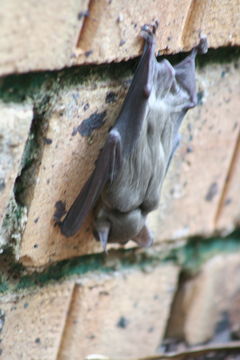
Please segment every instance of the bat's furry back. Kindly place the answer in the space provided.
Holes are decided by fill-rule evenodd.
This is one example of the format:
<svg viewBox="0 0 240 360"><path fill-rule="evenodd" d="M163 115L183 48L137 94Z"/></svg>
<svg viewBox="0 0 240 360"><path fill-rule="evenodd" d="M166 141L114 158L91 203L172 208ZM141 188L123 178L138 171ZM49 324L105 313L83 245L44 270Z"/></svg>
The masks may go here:
<svg viewBox="0 0 240 360"><path fill-rule="evenodd" d="M145 223L147 214L158 206L161 187L172 157L179 142L178 131L184 116L188 110L196 105L195 74L195 57L198 51L203 53L207 51L207 39L202 36L199 46L191 51L193 52L174 68L166 59L158 63L155 56L155 33L156 27L145 25L142 29L142 35L145 40L145 48L122 108L115 124L108 134L106 142L96 162L96 168L86 183L61 224L61 230L64 235L71 236L78 231L89 211L94 207L94 222L93 226L95 237L100 241L105 249L108 242L116 242L124 244L130 239L136 242L141 246L149 246L152 242L152 235Z"/></svg>

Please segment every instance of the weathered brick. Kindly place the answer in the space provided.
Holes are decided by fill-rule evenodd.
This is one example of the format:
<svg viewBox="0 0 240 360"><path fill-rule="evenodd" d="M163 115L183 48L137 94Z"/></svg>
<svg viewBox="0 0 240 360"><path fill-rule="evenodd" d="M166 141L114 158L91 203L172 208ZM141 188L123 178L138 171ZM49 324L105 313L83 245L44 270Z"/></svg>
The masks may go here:
<svg viewBox="0 0 240 360"><path fill-rule="evenodd" d="M208 35L210 47L216 47L230 45L238 45L240 41L240 35L238 30L240 26L240 7L239 0L231 0L213 1L201 0L194 1L188 0L163 0L159 2L152 0L113 1L103 0L94 1L84 0L77 0L43 1L37 5L33 0L23 0L19 7L17 0L3 1L0 11L2 35L0 41L1 58L0 63L0 75L16 72L25 72L33 70L53 70L76 64L99 63L114 61L120 61L134 57L140 54L143 41L139 39L140 28L144 24L157 20L160 24L157 36L157 49L164 53L174 53L192 48L198 41L200 31Z"/></svg>
<svg viewBox="0 0 240 360"><path fill-rule="evenodd" d="M28 136L33 115L32 105L7 104L1 103L0 106L0 229L2 224L9 200L12 194L14 182L21 169L20 164L25 144ZM0 241L1 246L5 241L3 234Z"/></svg>
<svg viewBox="0 0 240 360"><path fill-rule="evenodd" d="M141 46L141 41L139 39L139 32L142 25L157 20L160 24L157 34L157 48L163 53L174 53L191 48L198 43L200 32L205 33L208 37L210 47L217 47L227 45L236 45L240 43L240 36L238 30L240 26L240 5L238 0L232 1L230 6L229 1L225 0L220 2L216 0L210 2L206 0L200 0L194 1L184 0L180 1L174 0L157 2L153 0L148 1L140 0L135 0L130 2L126 0L119 2L101 0L92 2L89 9L90 15L86 20L80 35L77 47L78 56L76 62L80 64L84 63L118 61L139 55Z"/></svg>
<svg viewBox="0 0 240 360"><path fill-rule="evenodd" d="M78 41L77 50L78 56L76 60L77 63L84 63L118 61L136 56L140 53L143 41L139 36L141 27L145 24L151 23L156 19L160 24L157 34L158 44L158 48L166 50L170 52L176 52L182 48L181 38L188 15L191 3L191 0L181 0L181 16L178 10L180 1L176 0L156 2L153 0L147 2L142 0L134 0L130 2L126 0L118 2L102 0L99 1L93 1L90 6L90 15L86 20Z"/></svg>
<svg viewBox="0 0 240 360"><path fill-rule="evenodd" d="M193 345L204 343L214 337L216 341L221 341L221 336L224 336L226 341L233 339L234 331L239 333L239 300L240 284L239 280L240 262L240 254L223 254L215 256L204 265L198 275L183 282L177 294L170 321L167 336L172 338L176 337L186 340L188 344ZM220 330L218 324L222 325Z"/></svg>
<svg viewBox="0 0 240 360"><path fill-rule="evenodd" d="M45 0L37 3L33 0L25 0L21 1L21 7L17 0L2 1L0 10L1 26L0 53L1 53L0 70L0 75L11 73L25 72L33 70L54 69L58 69L68 65L75 48L78 38L78 34L81 29L84 19L79 13L86 12L89 0L55 0L50 1Z"/></svg>
<svg viewBox="0 0 240 360"><path fill-rule="evenodd" d="M210 1L206 0L197 0L192 2L192 6L189 12L189 16L182 37L183 43L187 47L192 47L192 44L197 42L200 31L207 35L210 47L216 48L221 46L238 45L240 41L240 34L239 30L240 26L240 4L239 0L233 0L230 5L229 0L221 0L223 1L214 0Z"/></svg>
<svg viewBox="0 0 240 360"><path fill-rule="evenodd" d="M68 312L73 286L73 282L67 282L65 283L47 287L24 296L20 294L12 296L8 295L2 296L0 301L1 317L1 345L0 343L1 355L4 358L13 360L26 359L31 359L54 360L56 359L64 327Z"/></svg>
<svg viewBox="0 0 240 360"><path fill-rule="evenodd" d="M125 89L118 86L100 82L95 87L87 86L64 91L59 98L56 108L53 112L50 120L46 138L51 140L49 144L45 144L40 168L38 172L36 184L30 204L28 213L29 219L23 237L20 252L20 259L25 265L36 266L41 266L50 262L79 255L102 251L100 245L94 240L89 227L89 218L78 235L68 239L61 234L58 226L54 226L55 205L57 201L66 202L66 208L68 209L76 197L87 178L94 168L94 163L100 148L104 142L104 135L111 122L115 120ZM106 115L103 120L107 122L99 129L93 132L90 137L82 137L78 131L78 127L82 122L95 114L103 114L106 110ZM118 103L107 103L106 98L110 91L117 94Z"/></svg>
<svg viewBox="0 0 240 360"><path fill-rule="evenodd" d="M145 273L135 270L115 274L114 276L103 276L99 281L81 282L76 285L72 300L68 318L62 338L62 342L59 351L59 360L72 359L83 359L88 355L96 353L101 354L115 358L119 357L124 358L150 355L155 353L163 336L170 309L171 302L174 295L178 273L178 268L171 265L164 265Z"/></svg>
<svg viewBox="0 0 240 360"><path fill-rule="evenodd" d="M239 199L240 187L240 136L238 136L235 149L232 157L232 161L230 164L229 169L226 180L225 186L223 190L222 196L218 211L216 215L216 223L217 229L224 233L228 233L232 231L236 227L240 224L240 203Z"/></svg>

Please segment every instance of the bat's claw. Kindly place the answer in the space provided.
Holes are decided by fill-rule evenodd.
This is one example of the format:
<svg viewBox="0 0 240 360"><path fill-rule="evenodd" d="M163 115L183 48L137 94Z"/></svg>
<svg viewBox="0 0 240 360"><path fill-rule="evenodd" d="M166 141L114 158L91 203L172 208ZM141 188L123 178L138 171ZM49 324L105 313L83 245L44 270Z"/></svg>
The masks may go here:
<svg viewBox="0 0 240 360"><path fill-rule="evenodd" d="M142 31L145 31L150 34L155 34L159 24L157 20L154 23L150 24L144 24L141 28Z"/></svg>
<svg viewBox="0 0 240 360"><path fill-rule="evenodd" d="M141 28L141 35L147 42L152 43L153 43L153 41L156 31L158 27L158 22L157 20L152 24L144 24Z"/></svg>
<svg viewBox="0 0 240 360"><path fill-rule="evenodd" d="M195 47L193 49L191 55L192 53L192 55L194 59L197 54L203 54L207 53L208 49L208 45L207 36L203 34L200 34L200 39L199 44Z"/></svg>

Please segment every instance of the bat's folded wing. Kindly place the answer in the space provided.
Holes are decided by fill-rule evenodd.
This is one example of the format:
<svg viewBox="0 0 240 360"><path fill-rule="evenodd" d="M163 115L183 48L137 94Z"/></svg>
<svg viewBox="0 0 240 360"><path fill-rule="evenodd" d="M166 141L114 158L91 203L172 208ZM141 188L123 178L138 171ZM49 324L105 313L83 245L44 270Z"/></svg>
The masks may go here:
<svg viewBox="0 0 240 360"><path fill-rule="evenodd" d="M63 221L60 225L61 231L65 236L69 237L75 235L80 228L86 216L96 203L105 185L108 181L112 181L117 171L121 165L121 139L119 133L115 130L111 130L108 135L107 140L96 162L96 167L92 174L83 187L81 191L69 210Z"/></svg>

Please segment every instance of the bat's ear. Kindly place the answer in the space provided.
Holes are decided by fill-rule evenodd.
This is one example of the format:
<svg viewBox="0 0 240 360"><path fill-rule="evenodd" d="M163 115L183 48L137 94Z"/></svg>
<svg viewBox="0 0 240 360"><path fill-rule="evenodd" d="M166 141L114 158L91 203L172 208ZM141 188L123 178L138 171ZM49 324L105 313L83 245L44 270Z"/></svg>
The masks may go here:
<svg viewBox="0 0 240 360"><path fill-rule="evenodd" d="M111 227L109 222L105 221L102 222L97 224L94 229L94 235L97 240L100 241L104 251L106 251L107 244L109 236L110 228Z"/></svg>
<svg viewBox="0 0 240 360"><path fill-rule="evenodd" d="M133 238L131 239L136 242L139 246L144 247L146 248L151 246L153 242L153 237L151 232L145 224L144 226L140 232Z"/></svg>

